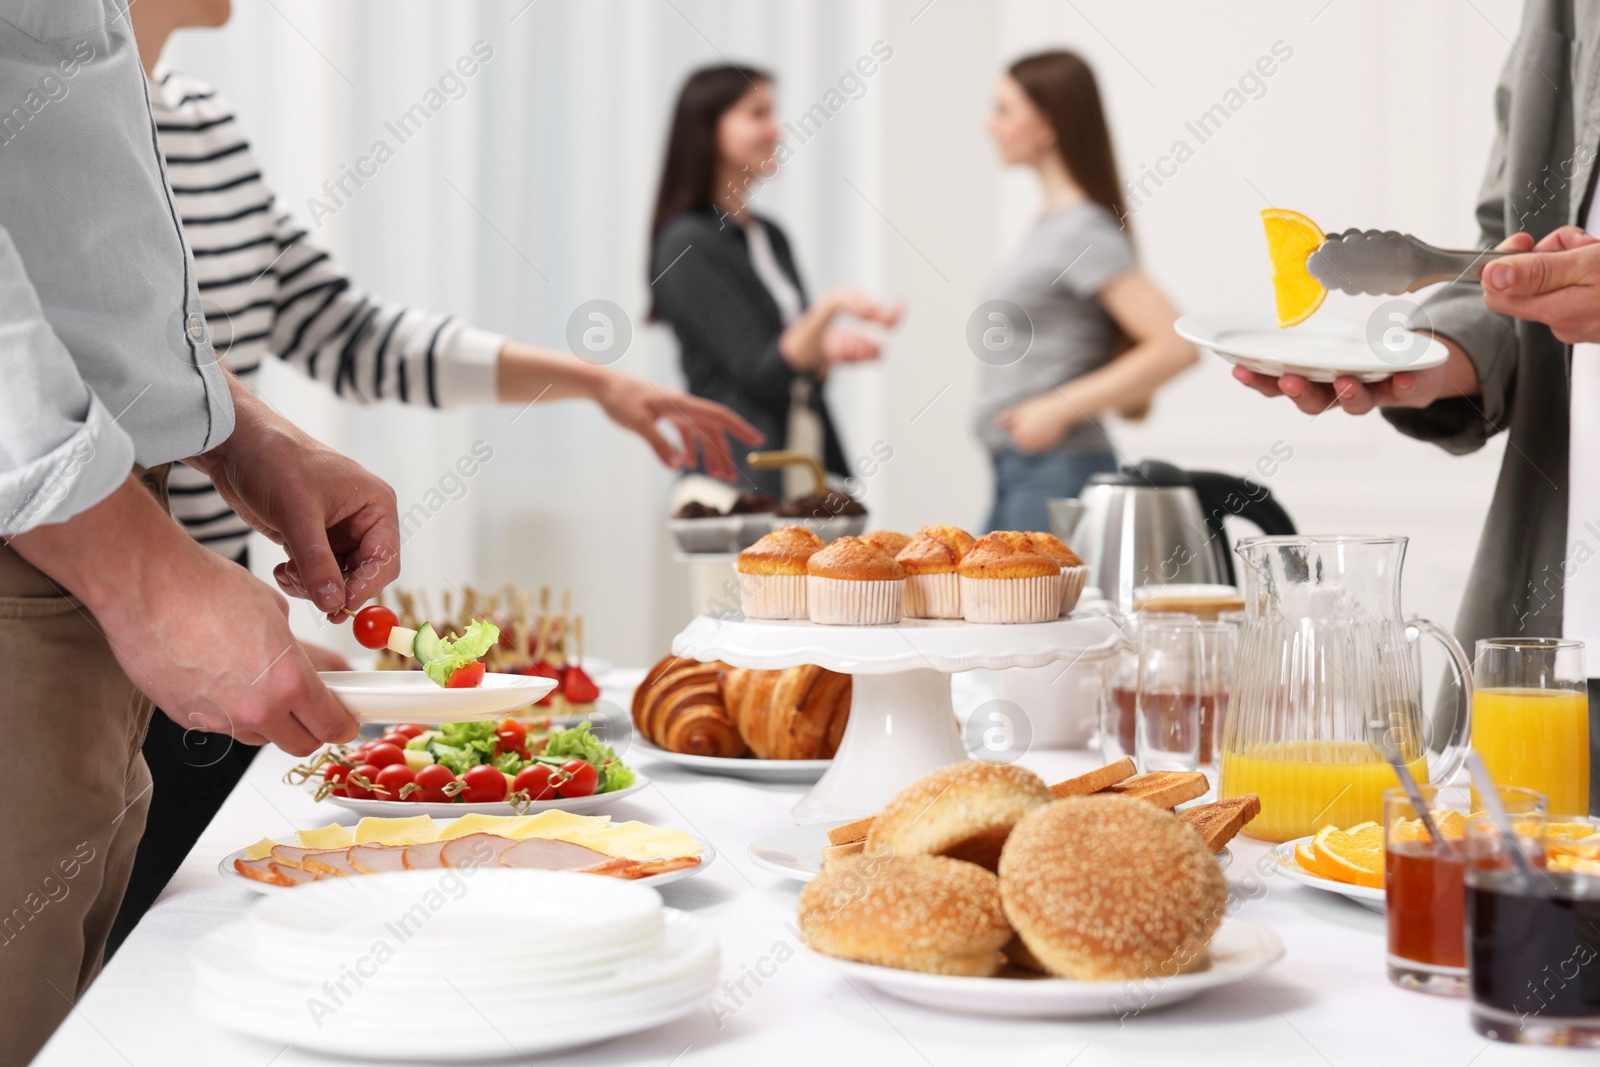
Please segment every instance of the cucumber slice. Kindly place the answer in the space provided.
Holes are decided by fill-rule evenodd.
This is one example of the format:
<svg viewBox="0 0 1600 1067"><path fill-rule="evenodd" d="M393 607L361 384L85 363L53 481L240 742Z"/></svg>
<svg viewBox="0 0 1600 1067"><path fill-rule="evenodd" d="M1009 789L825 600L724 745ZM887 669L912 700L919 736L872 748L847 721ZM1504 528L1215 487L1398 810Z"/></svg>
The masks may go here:
<svg viewBox="0 0 1600 1067"><path fill-rule="evenodd" d="M425 622L418 630L415 637L412 653L420 663L425 665L440 654L444 646L443 640L432 627L430 623Z"/></svg>
<svg viewBox="0 0 1600 1067"><path fill-rule="evenodd" d="M403 626L395 625L391 630L386 646L390 650L403 656L411 656L413 653L417 631Z"/></svg>

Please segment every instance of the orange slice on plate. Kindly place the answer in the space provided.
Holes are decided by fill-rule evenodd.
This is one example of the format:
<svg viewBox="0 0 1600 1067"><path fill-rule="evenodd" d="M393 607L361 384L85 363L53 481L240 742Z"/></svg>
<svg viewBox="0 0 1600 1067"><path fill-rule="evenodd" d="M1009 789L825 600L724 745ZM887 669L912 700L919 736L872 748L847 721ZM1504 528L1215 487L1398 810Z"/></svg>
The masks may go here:
<svg viewBox="0 0 1600 1067"><path fill-rule="evenodd" d="M1325 877L1351 884L1380 889L1384 887L1384 852L1381 826L1375 823L1365 823L1346 831L1330 825L1319 831L1313 839L1312 850Z"/></svg>
<svg viewBox="0 0 1600 1067"><path fill-rule="evenodd" d="M1271 276L1275 292L1278 324L1282 329L1304 322L1321 306L1328 292L1308 271L1306 265L1308 258L1326 239L1322 229L1306 216L1290 210L1272 208L1261 211L1272 267Z"/></svg>

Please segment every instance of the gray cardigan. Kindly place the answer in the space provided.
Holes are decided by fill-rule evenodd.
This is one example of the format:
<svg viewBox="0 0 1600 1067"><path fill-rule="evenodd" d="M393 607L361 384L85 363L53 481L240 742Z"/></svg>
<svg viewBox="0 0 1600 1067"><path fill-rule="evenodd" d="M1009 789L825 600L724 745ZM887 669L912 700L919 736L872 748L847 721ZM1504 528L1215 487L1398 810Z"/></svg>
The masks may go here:
<svg viewBox="0 0 1600 1067"><path fill-rule="evenodd" d="M1481 383L1481 397L1438 401L1424 410L1385 409L1383 415L1403 432L1459 454L1477 450L1496 432L1510 436L1456 629L1469 653L1476 639L1494 636L1559 636L1561 632L1568 484L1570 350L1543 325L1487 312L1478 284L1453 284L1435 293L1422 307L1434 331L1455 341L1475 364ZM1600 137L1600 4L1555 0L1527 0L1519 33L1494 94L1498 129L1477 208L1482 247L1492 247L1512 232L1527 231L1537 238L1583 217Z"/></svg>

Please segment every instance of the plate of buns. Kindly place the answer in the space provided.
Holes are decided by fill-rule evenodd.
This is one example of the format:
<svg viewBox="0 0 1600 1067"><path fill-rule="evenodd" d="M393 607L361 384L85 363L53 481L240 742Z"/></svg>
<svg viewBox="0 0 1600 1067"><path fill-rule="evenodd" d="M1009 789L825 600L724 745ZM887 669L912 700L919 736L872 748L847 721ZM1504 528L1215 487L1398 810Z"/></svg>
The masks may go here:
<svg viewBox="0 0 1600 1067"><path fill-rule="evenodd" d="M1250 797L1196 822L1176 815L1165 802L1193 787L1180 776L1133 776L1126 760L1051 787L1027 768L970 760L940 768L911 784L870 820L859 849L834 851L800 894L797 923L807 948L846 974L903 999L947 1010L1019 1016L1123 1015L1251 977L1283 956L1283 942L1266 926L1225 919L1229 895L1209 833L1229 836L1249 820Z"/></svg>
<svg viewBox="0 0 1600 1067"><path fill-rule="evenodd" d="M801 881L815 880L827 861L865 852L872 829L882 815L875 815L853 821L786 827L759 837L747 850L752 862L768 871ZM1102 793L1135 797L1169 810L1206 794L1210 784L1201 772L1154 772L1136 776L1132 758L1125 758L1081 775L1047 786L1053 799ZM1176 814L1198 832L1222 870L1233 862L1227 844L1260 810L1259 800L1253 793L1234 798L1194 805Z"/></svg>
<svg viewBox="0 0 1600 1067"><path fill-rule="evenodd" d="M739 669L718 661L703 662L671 655L656 663L636 689L632 701L632 718L638 738L634 749L669 764L700 772L760 781L802 783L816 782L830 766L847 724L852 691L851 677L810 664L779 670Z"/></svg>

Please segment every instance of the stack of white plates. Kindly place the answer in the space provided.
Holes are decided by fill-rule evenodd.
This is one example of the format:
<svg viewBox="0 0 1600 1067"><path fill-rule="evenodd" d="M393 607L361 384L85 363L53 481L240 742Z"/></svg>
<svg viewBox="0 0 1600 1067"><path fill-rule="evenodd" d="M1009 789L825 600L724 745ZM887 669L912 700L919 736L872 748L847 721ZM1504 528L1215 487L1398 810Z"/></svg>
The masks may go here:
<svg viewBox="0 0 1600 1067"><path fill-rule="evenodd" d="M379 878L340 879L304 885L299 892L261 898L245 918L211 933L195 947L195 1006L202 1015L225 1027L269 1041L331 1054L382 1059L460 1059L533 1054L582 1045L666 1023L689 1013L714 988L720 966L715 938L706 927L686 914L663 907L657 891L633 883L568 872L487 869L398 872Z"/></svg>

